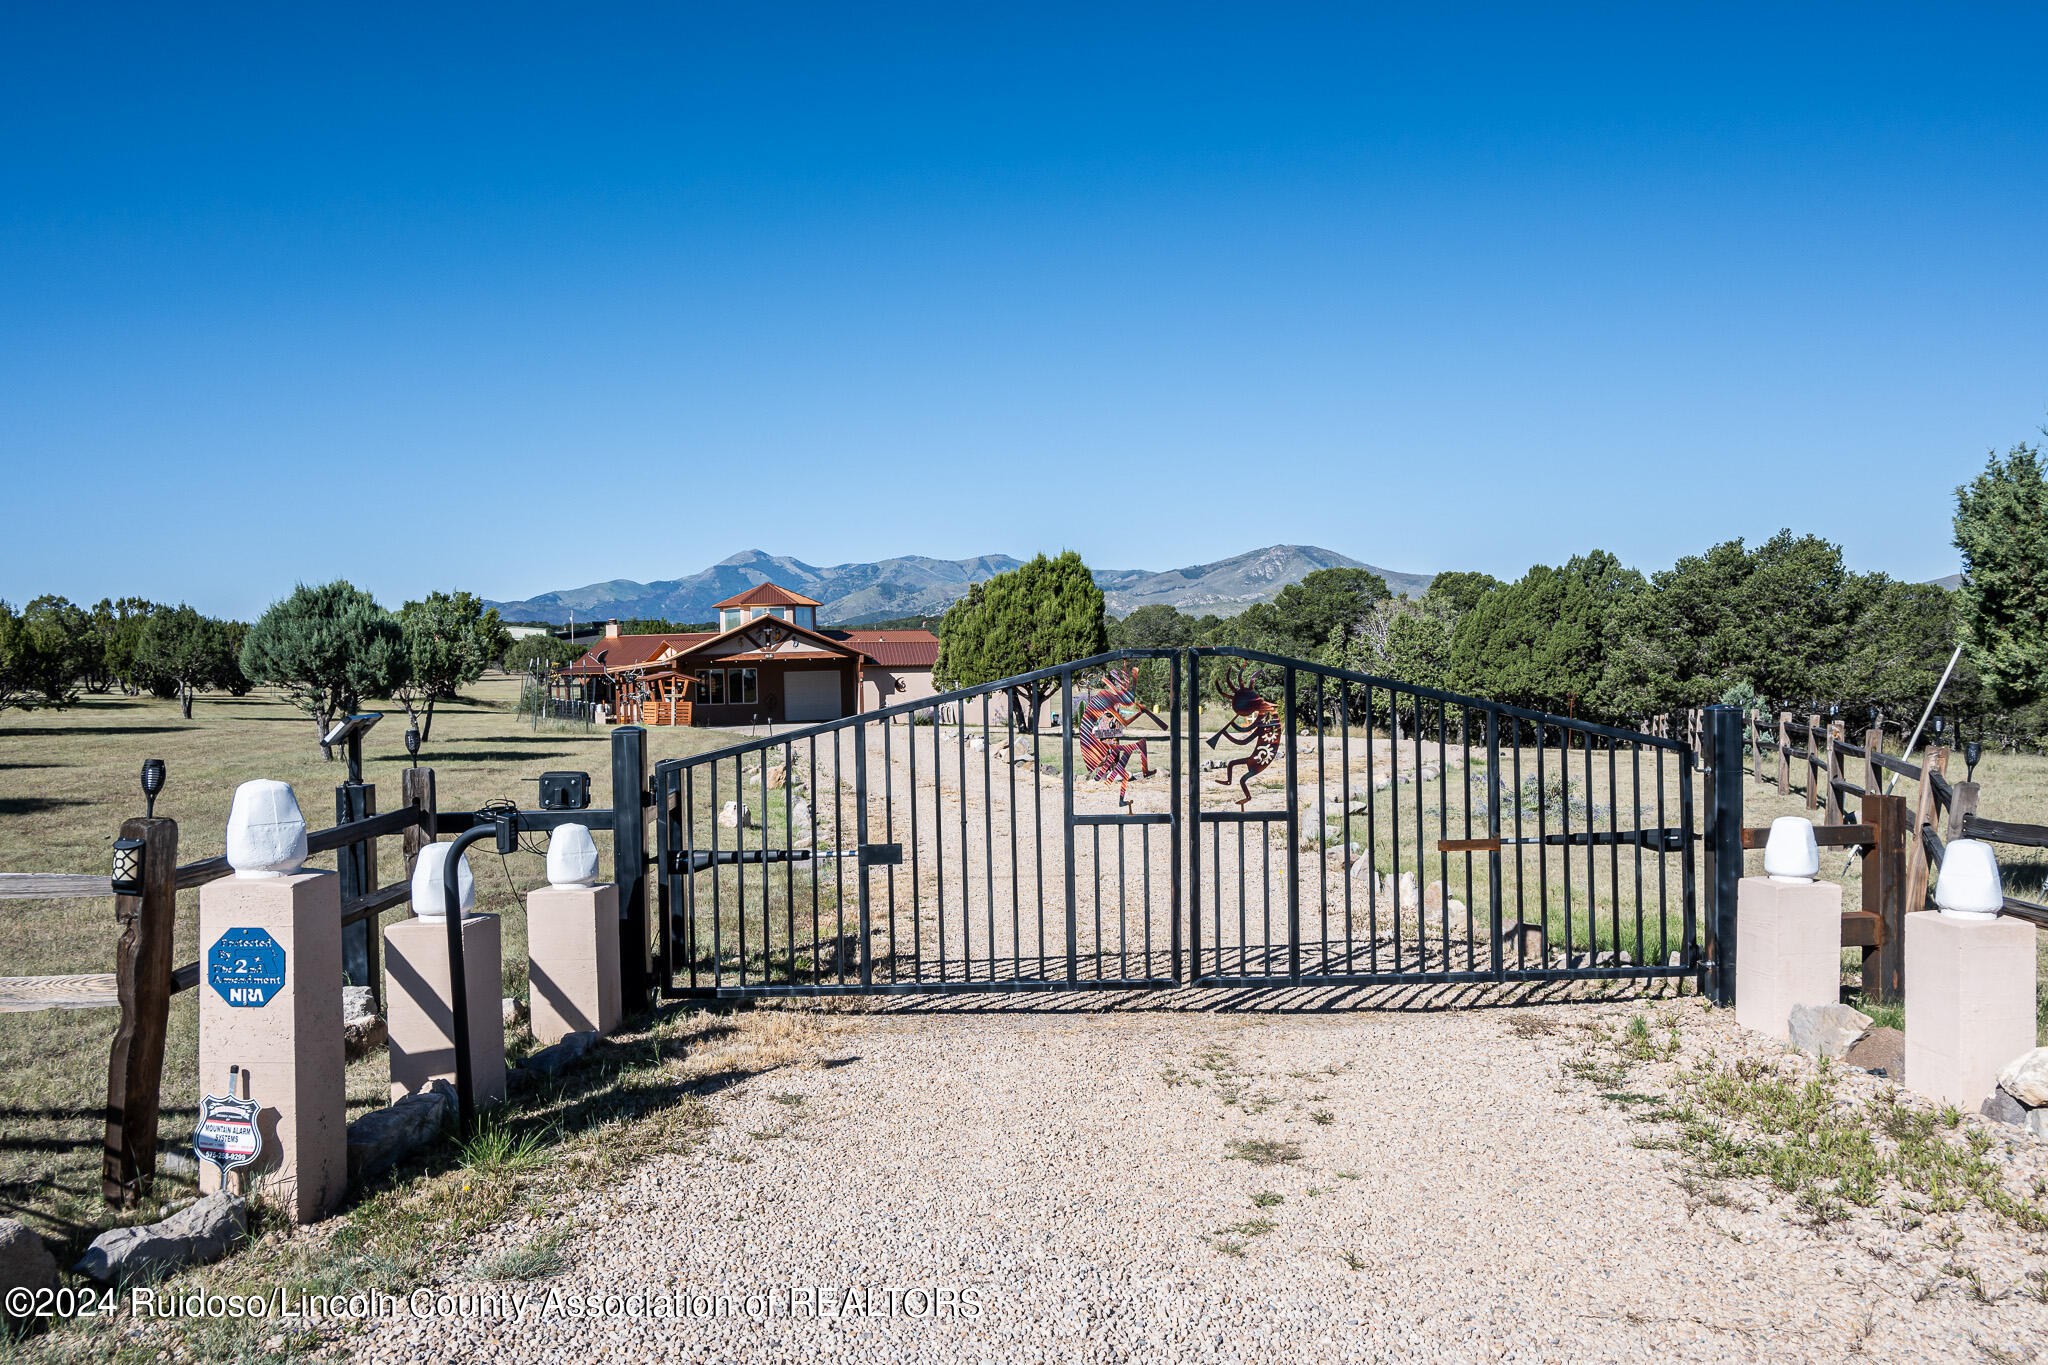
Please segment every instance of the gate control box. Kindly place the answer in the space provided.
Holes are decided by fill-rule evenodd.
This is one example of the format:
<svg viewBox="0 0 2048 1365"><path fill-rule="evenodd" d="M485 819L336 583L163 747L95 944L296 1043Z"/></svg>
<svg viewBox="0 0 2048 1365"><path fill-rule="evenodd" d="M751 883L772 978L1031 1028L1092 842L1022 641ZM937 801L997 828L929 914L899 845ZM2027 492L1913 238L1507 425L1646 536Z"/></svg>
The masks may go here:
<svg viewBox="0 0 2048 1365"><path fill-rule="evenodd" d="M586 772L546 772L539 777L539 804L543 811L582 810L590 806L590 778Z"/></svg>

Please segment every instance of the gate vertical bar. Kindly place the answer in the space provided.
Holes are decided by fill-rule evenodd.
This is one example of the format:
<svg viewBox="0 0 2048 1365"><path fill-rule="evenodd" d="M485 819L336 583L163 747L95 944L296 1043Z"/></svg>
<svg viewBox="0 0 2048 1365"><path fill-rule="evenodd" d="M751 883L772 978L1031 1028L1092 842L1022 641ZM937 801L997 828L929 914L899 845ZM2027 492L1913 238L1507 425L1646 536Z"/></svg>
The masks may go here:
<svg viewBox="0 0 2048 1365"><path fill-rule="evenodd" d="M1200 951L1201 874L1202 833L1200 811L1200 783L1199 654L1190 649L1186 654L1187 672L1186 712L1187 782L1186 819L1188 823L1187 919L1188 979L1191 983L1201 978Z"/></svg>
<svg viewBox="0 0 2048 1365"><path fill-rule="evenodd" d="M1709 994L1714 1003L1731 1007L1735 997L1737 906L1737 891L1743 868L1741 841L1743 798L1738 710L1730 706L1716 705L1706 708L1704 730L1708 761L1708 821L1705 844L1705 887L1708 893L1707 930L1711 969Z"/></svg>
<svg viewBox="0 0 2048 1365"><path fill-rule="evenodd" d="M1296 695L1297 671L1290 665L1285 673L1284 714L1283 738L1286 745L1287 831L1288 843L1286 857L1287 891L1288 972L1291 981L1298 982L1300 978L1299 867L1299 807L1297 787L1298 772ZM1270 961L1270 942L1267 946Z"/></svg>
<svg viewBox="0 0 2048 1365"><path fill-rule="evenodd" d="M1071 983L1078 981L1078 922L1077 918L1074 822L1072 671L1068 669L1061 672L1061 712L1064 866L1067 980Z"/></svg>
<svg viewBox="0 0 2048 1365"><path fill-rule="evenodd" d="M645 802L646 784L646 730L639 725L619 726L612 734L612 789L614 880L619 892L622 1004L629 1015L647 1007L652 980L647 908Z"/></svg>
<svg viewBox="0 0 2048 1365"><path fill-rule="evenodd" d="M865 852L869 837L869 815L867 791L867 757L864 722L857 722L854 727L856 833L859 909L858 924L860 939L860 980L863 988L871 988L873 983L872 959L870 870Z"/></svg>
<svg viewBox="0 0 2048 1365"><path fill-rule="evenodd" d="M1170 935L1172 975L1177 983L1184 981L1182 970L1182 832L1181 754L1178 733L1172 733L1169 739L1170 893L1171 917ZM1182 657L1177 653L1168 657L1169 671L1168 714L1174 727L1181 723L1180 704ZM1152 966L1148 955L1148 975Z"/></svg>
<svg viewBox="0 0 2048 1365"><path fill-rule="evenodd" d="M1496 981L1504 980L1505 967L1502 938L1502 910L1503 878L1501 840L1499 712L1490 708L1486 712L1487 780L1487 834L1492 843L1488 874L1491 911L1490 920L1492 968Z"/></svg>

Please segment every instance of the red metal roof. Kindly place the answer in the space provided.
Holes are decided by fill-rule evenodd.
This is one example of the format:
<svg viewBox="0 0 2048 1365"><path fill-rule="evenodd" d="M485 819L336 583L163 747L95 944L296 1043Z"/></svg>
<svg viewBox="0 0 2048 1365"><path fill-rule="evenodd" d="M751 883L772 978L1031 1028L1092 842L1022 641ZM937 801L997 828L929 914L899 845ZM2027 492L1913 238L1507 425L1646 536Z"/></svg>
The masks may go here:
<svg viewBox="0 0 2048 1365"><path fill-rule="evenodd" d="M771 582L765 582L714 605L714 609L747 606L801 606L816 607L820 604L815 600L789 591Z"/></svg>
<svg viewBox="0 0 2048 1365"><path fill-rule="evenodd" d="M625 635L603 638L564 671L574 676L587 676L644 664L672 645L684 655L728 632L661 635ZM877 666L895 668L932 668L938 651L938 637L926 630L823 630L814 633L827 639L853 647ZM601 652L605 656L600 664L596 657ZM802 627L794 627L798 632L807 633Z"/></svg>

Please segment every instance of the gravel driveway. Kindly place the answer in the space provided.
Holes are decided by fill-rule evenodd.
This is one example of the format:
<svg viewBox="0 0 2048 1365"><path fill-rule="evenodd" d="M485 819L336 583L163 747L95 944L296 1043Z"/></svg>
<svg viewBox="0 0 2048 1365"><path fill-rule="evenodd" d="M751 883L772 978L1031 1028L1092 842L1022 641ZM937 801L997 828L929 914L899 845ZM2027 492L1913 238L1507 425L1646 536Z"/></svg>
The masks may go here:
<svg viewBox="0 0 2048 1365"><path fill-rule="evenodd" d="M2048 1336L2048 1307L2017 1290L1980 1303L1956 1292L1927 1293L1924 1263L1796 1225L1777 1207L1702 1208L1677 1188L1667 1153L1637 1146L1627 1115L1566 1074L1555 1023L1627 1016L1636 1006L1583 1002L1530 1009L1306 1014L935 1010L850 1016L817 1062L754 1077L711 1100L722 1121L700 1148L646 1164L621 1184L499 1230L445 1286L450 1292L534 1294L522 1322L384 1320L351 1342L362 1360L1342 1361L1423 1358L1454 1360L1795 1359L2023 1359ZM682 1319L541 1317L544 1296L680 1292L704 1308L726 1295L735 1313ZM508 1286L465 1279L494 1255L566 1229L567 1267L549 1279ZM1741 1052L1732 1019L1689 1000L1664 1003L1705 1046ZM791 1286L824 1286L829 1316L787 1316ZM2016 1232L1998 1252L2010 1269L2043 1251ZM747 1296L773 1295L775 1317L748 1320Z"/></svg>

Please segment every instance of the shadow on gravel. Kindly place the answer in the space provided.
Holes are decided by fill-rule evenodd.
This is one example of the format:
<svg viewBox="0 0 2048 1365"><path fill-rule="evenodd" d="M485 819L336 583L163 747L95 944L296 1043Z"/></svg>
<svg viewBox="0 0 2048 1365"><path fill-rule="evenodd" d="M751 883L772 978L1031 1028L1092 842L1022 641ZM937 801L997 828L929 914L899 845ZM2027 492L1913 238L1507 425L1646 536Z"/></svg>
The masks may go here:
<svg viewBox="0 0 2048 1365"><path fill-rule="evenodd" d="M1671 979L1646 983L1620 982L1612 984L1580 982L1415 984L1361 987L1187 987L1170 990L1115 992L1035 991L1013 995L990 994L846 999L843 1007L865 1013L988 1016L1026 1014L1067 1015L1121 1013L1239 1013L1278 1014L1378 1012L1429 1013L1459 1010L1517 1008L1554 1004L1679 998L1680 990Z"/></svg>

